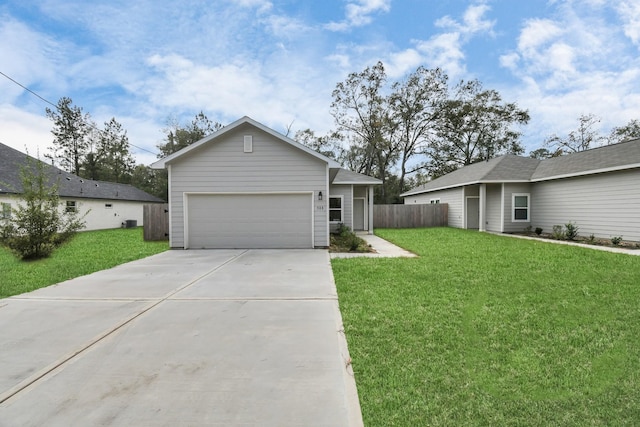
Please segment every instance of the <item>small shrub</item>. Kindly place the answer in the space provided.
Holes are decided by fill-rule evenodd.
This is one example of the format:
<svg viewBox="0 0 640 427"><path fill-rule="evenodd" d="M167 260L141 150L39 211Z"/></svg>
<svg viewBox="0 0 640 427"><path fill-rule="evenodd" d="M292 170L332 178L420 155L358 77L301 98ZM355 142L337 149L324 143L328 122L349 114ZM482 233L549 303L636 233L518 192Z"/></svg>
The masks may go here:
<svg viewBox="0 0 640 427"><path fill-rule="evenodd" d="M344 237L351 233L351 229L343 223L340 223L337 225L336 234Z"/></svg>
<svg viewBox="0 0 640 427"><path fill-rule="evenodd" d="M596 239L594 234L590 234L590 235L587 240L587 243L592 244L596 244Z"/></svg>
<svg viewBox="0 0 640 427"><path fill-rule="evenodd" d="M622 236L613 236L615 237L611 237L611 243L615 246L619 246L622 241Z"/></svg>
<svg viewBox="0 0 640 427"><path fill-rule="evenodd" d="M536 227L535 230L535 234L539 236L542 234L543 230L541 227Z"/></svg>
<svg viewBox="0 0 640 427"><path fill-rule="evenodd" d="M565 238L568 240L573 241L577 238L579 227L574 223L570 222L566 224L565 225Z"/></svg>
<svg viewBox="0 0 640 427"><path fill-rule="evenodd" d="M552 229L552 238L558 240L564 240L565 236L564 230L562 225L554 225Z"/></svg>
<svg viewBox="0 0 640 427"><path fill-rule="evenodd" d="M530 225L526 227L525 228L524 230L526 234L531 234L532 232L532 226Z"/></svg>
<svg viewBox="0 0 640 427"><path fill-rule="evenodd" d="M44 162L27 158L26 164L21 168L20 175L23 191L19 199L17 207L12 209L12 216L0 225L0 245L6 247L19 258L23 260L33 260L49 257L55 249L73 238L76 233L84 227L84 220L75 212L61 211L61 204L58 194L58 188L57 183L49 184Z"/></svg>

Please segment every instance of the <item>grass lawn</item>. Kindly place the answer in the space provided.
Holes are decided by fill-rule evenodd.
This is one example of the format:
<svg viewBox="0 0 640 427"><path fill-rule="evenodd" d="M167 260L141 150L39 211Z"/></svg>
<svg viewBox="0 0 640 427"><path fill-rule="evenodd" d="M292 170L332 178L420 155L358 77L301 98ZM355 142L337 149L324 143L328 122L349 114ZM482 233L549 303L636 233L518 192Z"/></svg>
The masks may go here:
<svg viewBox="0 0 640 427"><path fill-rule="evenodd" d="M338 295L366 426L463 426L467 425L532 426L640 425L640 257L448 228L405 230L375 230L378 235L420 255L416 258L379 259L373 258L332 259Z"/></svg>
<svg viewBox="0 0 640 427"><path fill-rule="evenodd" d="M11 254L6 248L0 247L0 298L6 297L27 292L76 277L112 267L123 263L142 258L164 251L168 249L168 242L144 242L143 237L143 231L141 227L130 229L117 229L81 232L70 242L56 250L50 258L28 262L20 261Z"/></svg>

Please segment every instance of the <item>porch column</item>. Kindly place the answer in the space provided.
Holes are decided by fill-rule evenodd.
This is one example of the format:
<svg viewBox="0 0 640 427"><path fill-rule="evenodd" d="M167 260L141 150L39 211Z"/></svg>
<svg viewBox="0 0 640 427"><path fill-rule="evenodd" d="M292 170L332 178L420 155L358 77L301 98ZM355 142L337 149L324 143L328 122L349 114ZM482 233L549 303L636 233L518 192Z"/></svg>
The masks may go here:
<svg viewBox="0 0 640 427"><path fill-rule="evenodd" d="M483 232L486 231L486 184L480 184L479 189L479 231Z"/></svg>
<svg viewBox="0 0 640 427"><path fill-rule="evenodd" d="M371 186L368 186L368 234L373 234L373 201L374 197L373 192L373 186L369 185Z"/></svg>

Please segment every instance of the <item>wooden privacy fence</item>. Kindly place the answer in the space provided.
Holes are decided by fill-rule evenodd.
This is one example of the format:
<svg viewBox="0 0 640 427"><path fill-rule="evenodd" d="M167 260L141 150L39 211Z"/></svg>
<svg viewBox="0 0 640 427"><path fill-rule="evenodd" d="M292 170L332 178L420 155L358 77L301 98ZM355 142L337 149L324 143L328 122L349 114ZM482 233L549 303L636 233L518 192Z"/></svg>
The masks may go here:
<svg viewBox="0 0 640 427"><path fill-rule="evenodd" d="M169 238L168 204L145 204L143 208L143 230L144 240L147 241L168 240Z"/></svg>
<svg viewBox="0 0 640 427"><path fill-rule="evenodd" d="M401 204L383 205L374 205L373 210L373 223L375 228L408 228L448 226L448 204L417 204L405 205Z"/></svg>

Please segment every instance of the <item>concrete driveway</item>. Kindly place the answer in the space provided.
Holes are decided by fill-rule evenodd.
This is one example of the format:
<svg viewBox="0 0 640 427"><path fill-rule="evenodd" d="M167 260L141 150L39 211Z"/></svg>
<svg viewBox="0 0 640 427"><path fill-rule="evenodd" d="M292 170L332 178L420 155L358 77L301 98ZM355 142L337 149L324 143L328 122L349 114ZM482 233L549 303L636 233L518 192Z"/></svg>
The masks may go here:
<svg viewBox="0 0 640 427"><path fill-rule="evenodd" d="M362 420L342 327L328 253L322 250L204 250L200 251L170 251L19 296L0 300L0 426L320 426L362 426Z"/></svg>

